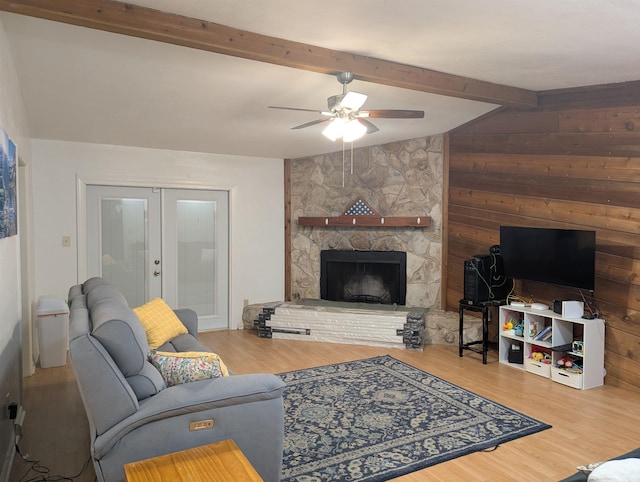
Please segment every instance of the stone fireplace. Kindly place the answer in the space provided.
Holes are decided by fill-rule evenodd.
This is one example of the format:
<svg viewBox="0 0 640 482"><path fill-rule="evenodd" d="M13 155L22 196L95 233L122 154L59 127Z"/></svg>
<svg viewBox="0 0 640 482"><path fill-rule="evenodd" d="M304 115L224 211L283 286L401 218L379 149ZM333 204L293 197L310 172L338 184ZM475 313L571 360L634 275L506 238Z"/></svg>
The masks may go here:
<svg viewBox="0 0 640 482"><path fill-rule="evenodd" d="M406 253L398 251L366 251L344 250L322 250L320 260L320 296L323 300L365 303L391 304L406 305Z"/></svg>
<svg viewBox="0 0 640 482"><path fill-rule="evenodd" d="M413 307L440 307L441 259L442 242L443 144L444 136L438 135L382 145L353 149L353 170L350 166L350 152L345 166L341 152L292 160L290 177L291 197L291 301L321 298L320 288L321 252L325 250L366 251L401 251L406 253L406 305ZM386 217L401 216L422 216L431 218L429 227L359 227L301 226L296 222L300 216L341 216L356 198L361 198L379 214Z"/></svg>
<svg viewBox="0 0 640 482"><path fill-rule="evenodd" d="M242 314L245 327L258 329L259 336L359 344L413 347L414 313L425 314L426 327L423 341L427 344L454 344L458 342L458 313L439 309L442 260L442 213L444 177L444 135L436 135L376 146L353 149L353 165L339 152L291 160L290 166L290 203L291 221L290 256L291 300L247 306ZM386 306L374 310L330 307L329 302L321 299L321 260L323 251L365 252L369 251L404 252L406 257L406 300L404 307ZM430 218L430 225L421 227L315 226L297 224L300 217L335 217L345 214L344 208L352 205L354 199L362 199L375 211L385 217L422 216ZM374 298L386 298L384 283L373 277L354 289L361 302L375 292ZM464 342L481 339L481 324L479 318L470 317L464 321Z"/></svg>

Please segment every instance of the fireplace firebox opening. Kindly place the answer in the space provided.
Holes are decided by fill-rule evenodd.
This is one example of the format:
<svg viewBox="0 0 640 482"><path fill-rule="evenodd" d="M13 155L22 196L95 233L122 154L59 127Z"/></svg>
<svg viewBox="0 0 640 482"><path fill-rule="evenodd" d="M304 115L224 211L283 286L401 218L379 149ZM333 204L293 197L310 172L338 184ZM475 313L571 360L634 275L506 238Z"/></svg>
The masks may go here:
<svg viewBox="0 0 640 482"><path fill-rule="evenodd" d="M323 300L406 305L406 252L394 251L322 250L321 254L320 281L320 291Z"/></svg>

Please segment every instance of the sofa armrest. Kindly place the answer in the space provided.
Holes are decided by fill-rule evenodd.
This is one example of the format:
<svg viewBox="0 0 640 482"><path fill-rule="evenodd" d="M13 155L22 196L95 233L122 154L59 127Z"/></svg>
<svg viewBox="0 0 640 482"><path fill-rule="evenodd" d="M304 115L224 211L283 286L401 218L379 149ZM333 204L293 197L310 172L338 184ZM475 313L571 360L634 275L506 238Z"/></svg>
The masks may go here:
<svg viewBox="0 0 640 482"><path fill-rule="evenodd" d="M174 386L166 389L144 401L140 402L140 409L134 414L126 418L96 439L93 446L94 458L99 459L111 449L115 444L129 433L145 425L183 415L190 414L197 414L227 407L281 398L286 384L275 375L267 374L247 374L200 381Z"/></svg>
<svg viewBox="0 0 640 482"><path fill-rule="evenodd" d="M185 326L190 334L197 339L198 337L198 319L197 314L194 310L187 308L182 308L173 310L180 320Z"/></svg>

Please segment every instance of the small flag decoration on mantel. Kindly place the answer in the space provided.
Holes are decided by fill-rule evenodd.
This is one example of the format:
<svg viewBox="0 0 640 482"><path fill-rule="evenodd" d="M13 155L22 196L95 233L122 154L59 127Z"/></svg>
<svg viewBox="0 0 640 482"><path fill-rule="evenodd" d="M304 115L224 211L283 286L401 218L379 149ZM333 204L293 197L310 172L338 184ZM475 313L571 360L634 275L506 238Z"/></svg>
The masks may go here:
<svg viewBox="0 0 640 482"><path fill-rule="evenodd" d="M378 215L365 201L360 198L359 197L345 213L345 215L352 216L372 216Z"/></svg>

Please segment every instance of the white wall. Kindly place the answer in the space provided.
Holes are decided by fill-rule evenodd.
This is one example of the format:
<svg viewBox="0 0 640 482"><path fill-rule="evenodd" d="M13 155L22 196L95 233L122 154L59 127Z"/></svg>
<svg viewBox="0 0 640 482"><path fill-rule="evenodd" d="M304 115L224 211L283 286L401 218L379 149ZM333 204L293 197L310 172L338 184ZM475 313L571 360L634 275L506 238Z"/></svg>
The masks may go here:
<svg viewBox="0 0 640 482"><path fill-rule="evenodd" d="M0 351L4 350L21 316L21 310L19 289L20 285L19 266L19 240L17 236L0 239ZM22 131L21 119L24 107L22 104L21 95L12 58L4 28L0 25L0 73L0 125L20 150L19 138L27 133ZM4 400L5 394L1 392L0 399Z"/></svg>
<svg viewBox="0 0 640 482"><path fill-rule="evenodd" d="M32 140L33 172L33 194L35 233L35 289L38 296L47 294L66 299L69 287L83 281L82 262L79 257L85 254L78 251L77 213L77 192L80 183L114 185L218 189L230 191L230 319L233 327L241 327L243 300L248 299L250 303L280 300L284 298L284 200L283 161L278 159L240 157L232 156L41 140ZM63 235L69 235L73 239L71 248L64 248L61 241Z"/></svg>
<svg viewBox="0 0 640 482"><path fill-rule="evenodd" d="M21 338L30 336L30 332L24 332L21 320L23 313L21 299L21 270L26 265L21 263L21 233L19 227L19 235L0 239L0 403L0 410L4 411L0 419L0 480L7 478L13 458L12 429L6 415L6 407L9 402L22 403L21 391L22 362L21 355ZM0 15L0 125L16 145L19 157L25 164L30 159L26 113L11 51L3 23L7 17ZM27 181L21 179L20 185L28 185ZM19 217L26 214L19 212L22 206L18 205ZM19 169L20 176L26 169ZM24 373L29 374L28 365ZM30 353L25 353L27 361ZM28 324L25 329L30 330ZM27 318L29 313L24 313Z"/></svg>

